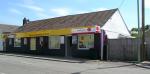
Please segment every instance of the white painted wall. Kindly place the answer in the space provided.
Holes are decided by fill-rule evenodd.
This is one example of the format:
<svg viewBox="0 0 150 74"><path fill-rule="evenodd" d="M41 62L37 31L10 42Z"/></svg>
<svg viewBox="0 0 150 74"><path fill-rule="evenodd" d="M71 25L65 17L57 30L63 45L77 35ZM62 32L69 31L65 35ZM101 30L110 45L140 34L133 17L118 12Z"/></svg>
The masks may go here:
<svg viewBox="0 0 150 74"><path fill-rule="evenodd" d="M119 11L116 11L113 15L105 24L101 29L105 30L107 35L108 35L108 38L111 39L115 39L119 38L120 34L126 36L127 37L131 37L129 32L123 20L123 19L120 14Z"/></svg>

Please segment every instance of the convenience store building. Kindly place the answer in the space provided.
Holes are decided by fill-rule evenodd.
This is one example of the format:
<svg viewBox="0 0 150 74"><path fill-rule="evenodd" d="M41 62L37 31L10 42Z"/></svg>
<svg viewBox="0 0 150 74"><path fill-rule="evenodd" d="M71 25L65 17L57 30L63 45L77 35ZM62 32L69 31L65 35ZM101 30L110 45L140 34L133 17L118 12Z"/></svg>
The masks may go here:
<svg viewBox="0 0 150 74"><path fill-rule="evenodd" d="M23 26L19 27L15 32L6 39L6 47L7 45L6 51L9 52L29 53L36 54L43 54L55 56L77 57L83 58L98 59L106 60L107 58L107 38L113 38L126 37L130 37L130 34L124 21L118 9L113 9L109 10L102 11L87 13L83 14L71 15L59 17L47 19L34 21L28 21L25 17L23 21ZM118 27L119 25L119 29L117 29Z"/></svg>

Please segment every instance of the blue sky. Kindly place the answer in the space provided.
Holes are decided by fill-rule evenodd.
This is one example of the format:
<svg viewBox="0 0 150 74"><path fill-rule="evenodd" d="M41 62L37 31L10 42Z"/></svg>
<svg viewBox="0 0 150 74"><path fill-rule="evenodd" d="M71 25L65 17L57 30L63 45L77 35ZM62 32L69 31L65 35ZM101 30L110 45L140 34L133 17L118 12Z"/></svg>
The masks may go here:
<svg viewBox="0 0 150 74"><path fill-rule="evenodd" d="M25 17L29 18L31 21L43 19L55 17L67 15L77 14L81 13L85 13L89 12L98 11L109 9L119 8L122 15L126 23L130 30L133 27L137 27L137 25L136 0L0 0L0 10L1 8L0 15L0 23L3 24L21 25L20 26L22 25L22 19ZM148 20L150 16L150 0L145 0L146 17L146 24L150 24L150 21Z"/></svg>

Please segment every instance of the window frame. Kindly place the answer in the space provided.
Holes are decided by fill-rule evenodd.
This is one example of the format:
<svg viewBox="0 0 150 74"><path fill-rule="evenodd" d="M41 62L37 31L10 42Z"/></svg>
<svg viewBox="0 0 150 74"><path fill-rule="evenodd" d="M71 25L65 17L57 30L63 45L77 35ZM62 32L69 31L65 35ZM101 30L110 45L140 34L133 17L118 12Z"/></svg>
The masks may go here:
<svg viewBox="0 0 150 74"><path fill-rule="evenodd" d="M44 37L39 37L39 42L40 46L43 46L42 42L44 42Z"/></svg>
<svg viewBox="0 0 150 74"><path fill-rule="evenodd" d="M14 47L21 47L21 42L21 38L14 38ZM16 39L20 40L19 41L19 43L20 45L16 45Z"/></svg>
<svg viewBox="0 0 150 74"><path fill-rule="evenodd" d="M9 43L7 44L12 45L13 43L13 42L12 38L7 39L9 40Z"/></svg>
<svg viewBox="0 0 150 74"><path fill-rule="evenodd" d="M23 38L23 44L26 45L28 44L28 42L27 38Z"/></svg>
<svg viewBox="0 0 150 74"><path fill-rule="evenodd" d="M48 48L51 49L61 49L61 36L49 36L48 39ZM53 40L52 37L54 38L59 37L58 40L59 38L59 47L57 48L51 48L54 46L51 45L53 41L50 40Z"/></svg>
<svg viewBox="0 0 150 74"><path fill-rule="evenodd" d="M94 34L79 34L77 38L77 48L80 50L85 49L83 50L88 50L92 47L87 46L89 47L86 46L86 48L83 48L79 47L79 38L81 35L84 36L88 36L92 35L93 37L93 45L92 45L94 49ZM83 42L83 44L84 44L84 43Z"/></svg>

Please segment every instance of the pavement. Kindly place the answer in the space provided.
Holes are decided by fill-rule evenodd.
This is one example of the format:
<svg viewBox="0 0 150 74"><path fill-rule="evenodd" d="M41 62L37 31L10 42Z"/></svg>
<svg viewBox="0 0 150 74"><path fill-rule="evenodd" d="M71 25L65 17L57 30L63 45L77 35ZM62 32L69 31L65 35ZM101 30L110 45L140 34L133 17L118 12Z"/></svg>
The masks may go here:
<svg viewBox="0 0 150 74"><path fill-rule="evenodd" d="M137 66L145 68L150 69L150 61L145 61L143 62L135 64L137 65Z"/></svg>
<svg viewBox="0 0 150 74"><path fill-rule="evenodd" d="M150 73L150 69L145 67L149 66L149 62L147 61L141 63L137 63L121 62L104 61L94 60L83 59L73 58L55 57L51 57L39 56L20 54L12 54L0 53L0 74L132 74L148 74Z"/></svg>
<svg viewBox="0 0 150 74"><path fill-rule="evenodd" d="M46 60L55 61L62 62L75 63L79 63L92 62L99 61L97 60L92 60L80 58L64 57L63 57L59 56L61 57L55 56L51 56L43 55L39 55L25 54L11 53L0 53L0 55L13 56L17 57L30 58L35 59Z"/></svg>

